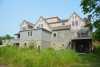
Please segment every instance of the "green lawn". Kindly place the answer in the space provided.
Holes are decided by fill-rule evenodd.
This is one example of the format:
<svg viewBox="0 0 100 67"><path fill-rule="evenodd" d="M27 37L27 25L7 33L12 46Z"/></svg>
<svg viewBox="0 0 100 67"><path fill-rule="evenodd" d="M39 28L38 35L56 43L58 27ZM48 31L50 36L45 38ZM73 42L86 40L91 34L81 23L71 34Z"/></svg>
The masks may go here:
<svg viewBox="0 0 100 67"><path fill-rule="evenodd" d="M1 67L3 65L6 67L100 67L100 47L97 47L96 51L94 53L82 54L77 53L69 49L56 51L52 49L43 49L39 51L40 50L28 48L24 48L8 47L3 47L1 48L0 49L0 63Z"/></svg>

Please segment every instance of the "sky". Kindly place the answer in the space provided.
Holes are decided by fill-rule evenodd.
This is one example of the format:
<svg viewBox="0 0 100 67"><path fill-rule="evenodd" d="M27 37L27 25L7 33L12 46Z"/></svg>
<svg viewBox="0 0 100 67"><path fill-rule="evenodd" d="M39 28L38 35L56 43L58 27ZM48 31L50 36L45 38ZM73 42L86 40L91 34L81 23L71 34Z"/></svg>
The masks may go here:
<svg viewBox="0 0 100 67"><path fill-rule="evenodd" d="M84 16L81 9L80 4L80 0L0 0L0 36L7 34L13 35L19 31L20 29L20 27L19 26L24 19L29 21L33 23L35 23L38 19L41 16L48 17L57 16L63 19L67 19L71 14L71 13L75 11L79 16L84 17Z"/></svg>

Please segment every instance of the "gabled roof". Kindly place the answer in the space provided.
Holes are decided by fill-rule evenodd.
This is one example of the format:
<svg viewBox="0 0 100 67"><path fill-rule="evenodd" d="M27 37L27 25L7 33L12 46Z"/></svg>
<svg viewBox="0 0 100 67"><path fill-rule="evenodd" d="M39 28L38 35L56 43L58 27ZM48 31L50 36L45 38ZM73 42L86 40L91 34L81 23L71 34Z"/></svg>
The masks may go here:
<svg viewBox="0 0 100 67"><path fill-rule="evenodd" d="M38 23L40 23L38 22L42 19L48 26L50 29L50 27L47 21L45 20L47 19L42 16L40 16L38 20L34 25L34 26Z"/></svg>
<svg viewBox="0 0 100 67"><path fill-rule="evenodd" d="M37 22L38 24L41 19L45 21L44 17L42 16L41 15L35 24L36 26Z"/></svg>
<svg viewBox="0 0 100 67"><path fill-rule="evenodd" d="M60 18L58 16L54 16L54 17L45 18L46 20L49 24L56 23L60 22Z"/></svg>
<svg viewBox="0 0 100 67"><path fill-rule="evenodd" d="M80 18L81 20L81 18L75 11L73 12L72 13L69 18L69 19L75 15L76 16Z"/></svg>
<svg viewBox="0 0 100 67"><path fill-rule="evenodd" d="M83 22L85 22L83 18L82 18L75 12L73 12L70 16L68 20L70 20L70 18L71 18L75 15L76 16Z"/></svg>
<svg viewBox="0 0 100 67"><path fill-rule="evenodd" d="M73 18L73 15L78 16L83 22L83 19L75 12L73 12L70 17L69 19L65 19L63 20L58 17L59 16L48 17L50 18L45 18L42 16L41 15L35 24L33 24L30 22L26 20L23 20L23 23L21 24L25 23L31 26L35 27L37 24L37 22L38 24L40 20L44 20L42 21L45 22L48 26L48 28L51 28L53 30L59 30L68 29L70 27L68 26L64 26L63 23L65 23L69 21L72 16ZM60 26L54 27L52 28L53 27L49 25L53 25L57 26L54 24L58 24L61 23L63 24ZM49 19L50 22L48 22Z"/></svg>
<svg viewBox="0 0 100 67"><path fill-rule="evenodd" d="M76 13L76 12L73 12L72 15L80 16Z"/></svg>
<svg viewBox="0 0 100 67"><path fill-rule="evenodd" d="M31 26L34 26L34 24L26 20L23 20L21 24L20 25L20 26L24 24L25 23Z"/></svg>

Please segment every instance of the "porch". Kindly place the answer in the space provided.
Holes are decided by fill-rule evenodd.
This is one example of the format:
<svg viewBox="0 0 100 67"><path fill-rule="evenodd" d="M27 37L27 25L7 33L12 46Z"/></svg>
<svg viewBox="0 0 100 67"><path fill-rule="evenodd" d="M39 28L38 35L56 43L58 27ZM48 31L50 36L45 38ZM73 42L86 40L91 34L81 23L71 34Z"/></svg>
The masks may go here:
<svg viewBox="0 0 100 67"><path fill-rule="evenodd" d="M90 52L91 52L93 47L92 44L92 39L86 39L88 38L84 39L73 39L71 42L71 48L77 52L85 53Z"/></svg>

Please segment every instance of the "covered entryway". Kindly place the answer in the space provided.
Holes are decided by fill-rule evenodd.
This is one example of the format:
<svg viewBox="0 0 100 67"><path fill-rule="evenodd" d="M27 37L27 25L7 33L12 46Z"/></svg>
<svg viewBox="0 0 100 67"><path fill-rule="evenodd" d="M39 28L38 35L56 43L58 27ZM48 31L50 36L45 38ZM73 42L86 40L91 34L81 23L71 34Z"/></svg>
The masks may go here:
<svg viewBox="0 0 100 67"><path fill-rule="evenodd" d="M78 52L84 52L82 53L86 52L90 52L92 47L92 39L73 39L72 42L71 46L72 48L73 49Z"/></svg>

